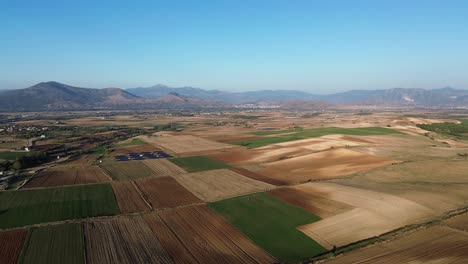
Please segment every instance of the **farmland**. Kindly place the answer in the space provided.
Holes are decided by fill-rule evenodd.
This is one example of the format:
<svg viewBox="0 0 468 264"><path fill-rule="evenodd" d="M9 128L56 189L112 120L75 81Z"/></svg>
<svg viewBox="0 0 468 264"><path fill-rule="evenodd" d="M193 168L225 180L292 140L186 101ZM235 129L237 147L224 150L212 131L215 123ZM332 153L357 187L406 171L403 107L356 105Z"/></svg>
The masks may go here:
<svg viewBox="0 0 468 264"><path fill-rule="evenodd" d="M138 217L124 218L93 222L84 224L84 228L86 243L86 263L172 263L162 247L159 241L155 239L151 230L146 224L142 218Z"/></svg>
<svg viewBox="0 0 468 264"><path fill-rule="evenodd" d="M254 192L266 191L274 187L272 185L245 177L231 170L223 169L218 170L214 170L195 173L183 174L175 176L178 182L180 183L201 199L205 201L212 201Z"/></svg>
<svg viewBox="0 0 468 264"><path fill-rule="evenodd" d="M174 263L273 263L274 259L254 244L232 226L204 205L176 209L158 214L145 215L145 219L161 243L163 247L170 256Z"/></svg>
<svg viewBox="0 0 468 264"><path fill-rule="evenodd" d="M210 170L226 168L230 167L229 166L219 161L208 158L210 157L202 156L191 156L193 157L175 158L170 159L170 161L182 168L188 172L196 172Z"/></svg>
<svg viewBox="0 0 468 264"><path fill-rule="evenodd" d="M0 228L18 227L23 226L54 221L104 215L113 215L119 213L118 209L111 186L107 184L99 184L95 185L88 185L53 188L28 190L10 191L6 191L0 192L0 209L3 213L0 216Z"/></svg>
<svg viewBox="0 0 468 264"><path fill-rule="evenodd" d="M127 181L123 181L119 182L114 182L111 184L116 198L117 203L122 214L123 213L132 213L137 212L146 211L150 209L146 203L141 196L139 192L133 182Z"/></svg>
<svg viewBox="0 0 468 264"><path fill-rule="evenodd" d="M151 205L154 209L167 208L196 203L201 201L193 194L177 182L174 178L170 177L159 177L161 178L143 179L135 181L136 184L143 194L145 198Z"/></svg>
<svg viewBox="0 0 468 264"><path fill-rule="evenodd" d="M333 178L371 169L377 167L389 165L400 162L399 161L386 159L378 157L372 156L346 149L334 149L326 151L320 152L264 164L264 168L256 172L278 180L286 181L291 184L304 182L312 180Z"/></svg>
<svg viewBox="0 0 468 264"><path fill-rule="evenodd" d="M141 161L129 161L123 162L109 161L105 161L101 166L113 179L118 181L123 180L130 180L149 177L157 177L157 175L147 166Z"/></svg>
<svg viewBox="0 0 468 264"><path fill-rule="evenodd" d="M193 136L185 135L178 136L164 135L165 136L153 137L141 136L142 139L147 142L177 155L180 156L185 156L201 154L219 151L234 148L234 146Z"/></svg>
<svg viewBox="0 0 468 264"><path fill-rule="evenodd" d="M151 169L152 169L156 177L168 176L175 175L183 173L186 173L186 171L168 160L164 159L147 159L149 160L144 160L143 163Z"/></svg>
<svg viewBox="0 0 468 264"><path fill-rule="evenodd" d="M232 142L232 144L244 146L251 148L256 148L268 145L273 144L292 141L334 134L351 135L363 136L370 135L378 135L395 134L399 134L400 132L391 129L379 127L350 128L344 128L330 127L328 128L324 128L305 130L298 132L292 133L288 130L285 131L286 135L274 137L267 137L250 140ZM272 135L277 133L260 133L260 135ZM256 135L259 135L257 132Z"/></svg>
<svg viewBox="0 0 468 264"><path fill-rule="evenodd" d="M61 225L57 225L35 228L31 230L21 258L20 263L58 263L56 264L67 263L77 264L84 263L84 244L81 224L63 224Z"/></svg>
<svg viewBox="0 0 468 264"><path fill-rule="evenodd" d="M183 113L140 111L134 113L105 111L98 113L74 113L73 117L60 119L58 124L49 120L18 121L23 125L46 123L58 131L67 130L70 123L80 126L65 136L37 139L36 147L64 145L67 151L59 153L52 152L43 163L18 168L15 160L0 161L0 187L8 189L0 192L0 262L79 263L296 263L300 262L363 263L465 263L467 250L468 144L459 130L436 130L440 123L447 123L442 127L458 127L467 116L462 113L419 112L418 116L411 112L356 110L325 110L320 112L265 110L243 110ZM8 142L24 145L26 141L9 134L1 140ZM20 147L2 148L0 152L18 151ZM245 145L234 145L229 142L253 142ZM164 130L160 126L176 128Z"/></svg>
<svg viewBox="0 0 468 264"><path fill-rule="evenodd" d="M16 263L20 254L25 240L27 235L27 230L23 229L16 229L18 230L0 232L0 263Z"/></svg>
<svg viewBox="0 0 468 264"><path fill-rule="evenodd" d="M29 181L27 183L24 187L25 188L51 187L60 186L80 184L86 184L107 182L110 181L109 177L98 167L95 165L64 165L62 166L58 166L47 169L40 172Z"/></svg>
<svg viewBox="0 0 468 264"><path fill-rule="evenodd" d="M257 244L279 260L286 261L298 261L302 259L322 253L326 250L319 244L295 229L299 226L318 221L320 218L301 209L290 205L266 194L253 194L249 195L225 200L219 202L211 203L210 207L225 217L231 223Z"/></svg>

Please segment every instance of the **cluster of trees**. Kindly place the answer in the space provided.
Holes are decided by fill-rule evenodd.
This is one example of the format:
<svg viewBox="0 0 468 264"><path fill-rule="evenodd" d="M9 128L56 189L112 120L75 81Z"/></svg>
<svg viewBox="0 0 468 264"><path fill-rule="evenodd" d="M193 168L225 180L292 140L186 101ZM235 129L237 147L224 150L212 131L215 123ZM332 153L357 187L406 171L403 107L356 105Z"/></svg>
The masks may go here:
<svg viewBox="0 0 468 264"><path fill-rule="evenodd" d="M14 161L5 161L0 163L0 170L5 171L10 171L8 170L16 171L27 168L39 165L40 164L44 163L50 160L50 156L49 158L45 153L41 152L36 152L23 156L19 157Z"/></svg>

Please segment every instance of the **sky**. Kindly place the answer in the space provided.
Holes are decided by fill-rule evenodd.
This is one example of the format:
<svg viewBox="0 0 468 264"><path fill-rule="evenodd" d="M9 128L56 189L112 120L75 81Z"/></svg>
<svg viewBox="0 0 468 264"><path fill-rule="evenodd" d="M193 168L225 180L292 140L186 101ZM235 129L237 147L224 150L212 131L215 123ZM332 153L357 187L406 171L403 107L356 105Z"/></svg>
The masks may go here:
<svg viewBox="0 0 468 264"><path fill-rule="evenodd" d="M435 0L375 0L369 1L347 0L268 0L144 1L101 1L0 0L0 88L24 88L43 81L57 81L77 86L98 88L111 87L142 87L163 84L175 87L187 86L234 91L270 89L301 90L323 94L355 89L381 89L398 87L415 88L437 88L449 86L468 90L468 1Z"/></svg>

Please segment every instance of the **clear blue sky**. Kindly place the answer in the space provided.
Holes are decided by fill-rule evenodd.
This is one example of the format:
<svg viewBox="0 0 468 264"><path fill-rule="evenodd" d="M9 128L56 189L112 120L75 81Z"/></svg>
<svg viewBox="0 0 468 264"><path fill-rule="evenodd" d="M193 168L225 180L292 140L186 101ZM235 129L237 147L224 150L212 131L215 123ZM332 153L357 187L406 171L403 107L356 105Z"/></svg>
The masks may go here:
<svg viewBox="0 0 468 264"><path fill-rule="evenodd" d="M433 0L383 0L361 1L308 0L260 1L255 0L141 1L94 1L0 0L0 88L23 88L38 82L53 80L83 87L127 87L148 86L161 83L173 86L191 86L226 90L297 89L320 93L326 93L351 89L376 89L398 87L435 88L449 86L468 89L468 1Z"/></svg>

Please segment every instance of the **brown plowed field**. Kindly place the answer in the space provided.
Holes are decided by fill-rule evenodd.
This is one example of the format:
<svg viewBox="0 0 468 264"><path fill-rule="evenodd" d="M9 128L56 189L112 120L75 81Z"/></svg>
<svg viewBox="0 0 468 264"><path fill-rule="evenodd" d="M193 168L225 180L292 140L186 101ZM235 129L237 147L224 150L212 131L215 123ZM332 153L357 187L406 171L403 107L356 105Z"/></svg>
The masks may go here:
<svg viewBox="0 0 468 264"><path fill-rule="evenodd" d="M236 165L243 165L263 163L272 162L287 158L299 156L312 153L312 151L305 148L299 147L287 147L269 146L264 148L258 149L244 149L236 150L214 154L209 156L211 157L229 164Z"/></svg>
<svg viewBox="0 0 468 264"><path fill-rule="evenodd" d="M205 139L198 137L187 135L174 136L170 135L165 135L163 136L155 136L151 137L145 136L140 136L140 138L149 143L180 156L185 156L197 153L209 152L214 151L236 148L239 146L235 146Z"/></svg>
<svg viewBox="0 0 468 264"><path fill-rule="evenodd" d="M178 175L174 176L178 182L184 186L202 200L207 201L214 201L226 198L240 195L255 192L265 191L274 188L275 186L243 176L235 172L228 169L217 169L219 170L214 170L192 173Z"/></svg>
<svg viewBox="0 0 468 264"><path fill-rule="evenodd" d="M215 213L205 205L187 207L164 211L159 214L153 214L145 215L144 218L160 241L163 247L175 263L274 263L275 261L272 257L253 243L221 217Z"/></svg>
<svg viewBox="0 0 468 264"><path fill-rule="evenodd" d="M448 220L444 221L444 224L453 228L455 228L463 231L468 232L468 213L463 214L458 216L456 216Z"/></svg>
<svg viewBox="0 0 468 264"><path fill-rule="evenodd" d="M300 184L299 186L284 188L275 189L269 192L273 196L286 202L291 204L302 208L312 213L312 214L320 216L321 218L325 218L333 216L353 208L352 206L343 203L328 199L324 197L317 195L312 192L308 192L307 189L303 188L302 189Z"/></svg>
<svg viewBox="0 0 468 264"><path fill-rule="evenodd" d="M292 184L304 182L311 180L328 179L347 175L366 170L399 162L398 161L372 156L346 149L335 149L311 154L298 157L265 164L264 165L266 168L257 172L261 174L276 179L286 181Z"/></svg>
<svg viewBox="0 0 468 264"><path fill-rule="evenodd" d="M128 181L122 181L120 182L112 182L111 185L114 191L115 196L119 207L122 213L131 213L144 211L151 210L146 203L142 198L140 194L132 182Z"/></svg>
<svg viewBox="0 0 468 264"><path fill-rule="evenodd" d="M162 247L160 243L154 236L151 230L141 217L124 218L84 223L84 227L86 244L86 262L99 264L104 263L171 263L170 259Z"/></svg>
<svg viewBox="0 0 468 264"><path fill-rule="evenodd" d="M143 179L135 181L136 184L143 194L146 200L151 204L154 209L166 208L170 208L178 206L191 204L201 202L197 197L177 182L174 178L170 177L161 177L159 178Z"/></svg>
<svg viewBox="0 0 468 264"><path fill-rule="evenodd" d="M21 251L28 231L25 229L19 229L17 230L2 232L0 232L0 263L16 263Z"/></svg>
<svg viewBox="0 0 468 264"><path fill-rule="evenodd" d="M283 181L271 178L265 176L252 171L248 170L244 168L236 167L229 168L229 169L237 173L255 180L261 181L263 182L277 186L285 185L289 184L285 181Z"/></svg>
<svg viewBox="0 0 468 264"><path fill-rule="evenodd" d="M97 166L93 165L78 165L74 166L70 165L63 165L50 168L42 171L28 181L23 188L28 188L49 187L70 185L79 184L88 184L106 182L110 181L109 177Z"/></svg>
<svg viewBox="0 0 468 264"><path fill-rule="evenodd" d="M141 161L130 161L120 162L110 161L106 161L100 166L115 180L131 180L135 179L153 177L157 177L157 175L147 166Z"/></svg>
<svg viewBox="0 0 468 264"><path fill-rule="evenodd" d="M434 263L441 264L466 263L468 256L468 235L442 227L438 226L418 231L391 241L379 244L345 254L325 263L345 264L350 263L377 263L382 264L405 263Z"/></svg>
<svg viewBox="0 0 468 264"><path fill-rule="evenodd" d="M153 171L157 177L168 176L184 173L188 173L186 171L173 163L165 159L149 159L143 161L149 168L153 170Z"/></svg>

